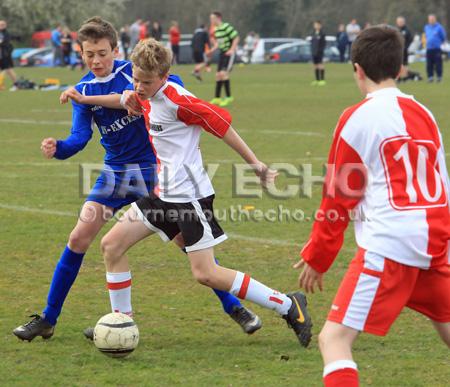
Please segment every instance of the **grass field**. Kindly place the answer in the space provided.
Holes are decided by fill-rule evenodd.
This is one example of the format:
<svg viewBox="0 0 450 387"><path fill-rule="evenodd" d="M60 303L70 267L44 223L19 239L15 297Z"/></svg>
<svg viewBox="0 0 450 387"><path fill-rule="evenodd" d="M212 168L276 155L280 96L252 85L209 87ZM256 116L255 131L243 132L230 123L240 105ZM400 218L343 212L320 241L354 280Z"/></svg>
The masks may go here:
<svg viewBox="0 0 450 387"><path fill-rule="evenodd" d="M0 254L2 265L0 277L0 331L2 352L0 356L0 385L95 386L109 385L138 386L321 386L322 363L317 344L317 337L339 283L355 250L352 228L348 230L345 245L334 265L325 278L325 292L310 297L310 311L315 321L313 342L308 350L301 349L292 333L275 313L251 306L263 318L263 329L249 338L222 312L219 302L211 291L195 283L191 276L187 260L174 246L164 244L154 236L129 251L133 280L133 304L141 338L138 349L128 358L121 360L104 357L82 335L83 328L94 324L100 316L110 311L99 242L107 227L92 245L66 303L54 336L50 341L19 342L11 333L13 328L26 321L29 314L42 311L54 267L76 221L76 214L84 200L79 191L79 167L81 163L101 163L103 155L98 132L84 151L67 161L44 160L39 149L41 139L48 136L64 139L70 128L71 106L60 106L58 100L59 92L21 91L17 92L0 92L1 178L0 201ZM312 68L308 65L286 65L237 67L233 74L234 105L230 109L235 127L266 163L285 162L298 166L302 163L312 162L314 174L321 174L336 121L344 108L359 101L360 95L353 83L350 65L327 65L328 86L321 88L311 88ZM385 386L447 386L450 379L450 352L439 340L427 319L406 309L384 339L362 335L355 346L355 358L359 365L362 385ZM224 264L246 272L273 287L283 291L295 290L298 274L290 267L297 259L300 247L308 238L311 222L225 221L221 225L232 237L217 248L217 255ZM217 194L216 207L221 210L234 205L251 205L264 211L282 204L287 209L303 209L308 215L319 205L321 186L315 186L312 198L296 197L280 201L265 195L262 199L232 197L232 162L239 158L215 137L203 134L202 151L205 161L221 164L213 180ZM406 84L403 91L413 94L433 111L440 125L446 149L450 149L450 90L446 82L440 85L419 82ZM81 74L64 69L19 69L18 73L39 83L48 77L60 78L62 82L75 83ZM211 99L213 90L213 75L209 73L203 83L198 83L189 75L191 67L184 66L173 69L183 77L188 88L201 98ZM280 185L295 183L296 178L281 178Z"/></svg>

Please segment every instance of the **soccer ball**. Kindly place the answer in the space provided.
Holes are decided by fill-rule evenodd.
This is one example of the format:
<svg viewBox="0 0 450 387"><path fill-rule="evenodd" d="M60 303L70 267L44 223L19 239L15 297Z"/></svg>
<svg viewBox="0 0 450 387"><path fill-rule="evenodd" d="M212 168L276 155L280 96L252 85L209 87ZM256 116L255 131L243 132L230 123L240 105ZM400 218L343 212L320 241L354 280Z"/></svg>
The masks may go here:
<svg viewBox="0 0 450 387"><path fill-rule="evenodd" d="M137 347L139 340L139 333L138 328L132 318L125 314L121 313L109 313L99 319L94 329L94 344L103 354L113 357L124 357L130 354Z"/></svg>

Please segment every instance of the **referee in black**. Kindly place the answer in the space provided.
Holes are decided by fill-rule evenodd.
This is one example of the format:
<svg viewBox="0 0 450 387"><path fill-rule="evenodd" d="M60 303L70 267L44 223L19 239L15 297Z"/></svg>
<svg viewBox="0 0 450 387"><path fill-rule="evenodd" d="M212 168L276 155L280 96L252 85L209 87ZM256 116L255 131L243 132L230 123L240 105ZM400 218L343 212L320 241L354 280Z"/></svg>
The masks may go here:
<svg viewBox="0 0 450 387"><path fill-rule="evenodd" d="M313 23L314 29L311 38L311 51L313 64L315 72L315 80L310 85L317 86L315 85L322 86L326 85L325 78L325 71L323 63L323 58L326 45L326 40L325 35L323 31L321 22L317 20Z"/></svg>
<svg viewBox="0 0 450 387"><path fill-rule="evenodd" d="M195 77L200 81L202 81L201 72L203 68L208 64L205 57L205 49L210 47L209 35L204 26L205 25L200 25L194 32L191 42L192 53L195 64L194 70L191 74Z"/></svg>
<svg viewBox="0 0 450 387"><path fill-rule="evenodd" d="M232 68L239 39L238 32L228 23L222 22L222 14L218 11L211 13L210 18L211 24L215 27L214 36L214 44L208 54L210 57L217 47L220 51L218 66L216 76L216 82L215 97L209 102L223 107L228 106L233 100L231 93L229 74ZM224 85L226 97L221 100L221 91L222 87Z"/></svg>

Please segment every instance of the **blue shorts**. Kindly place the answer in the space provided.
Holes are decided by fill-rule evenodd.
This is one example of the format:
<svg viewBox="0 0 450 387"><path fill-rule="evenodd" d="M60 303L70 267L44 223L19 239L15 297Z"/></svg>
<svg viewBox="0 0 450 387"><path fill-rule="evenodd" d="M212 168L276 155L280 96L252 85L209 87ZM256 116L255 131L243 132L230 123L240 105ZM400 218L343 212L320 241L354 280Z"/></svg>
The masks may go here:
<svg viewBox="0 0 450 387"><path fill-rule="evenodd" d="M156 170L156 166L149 164L147 165L131 164L120 166L115 166L105 165L91 191L85 200L99 203L112 208L116 211L127 205L128 205L149 194L154 188L157 177Z"/></svg>

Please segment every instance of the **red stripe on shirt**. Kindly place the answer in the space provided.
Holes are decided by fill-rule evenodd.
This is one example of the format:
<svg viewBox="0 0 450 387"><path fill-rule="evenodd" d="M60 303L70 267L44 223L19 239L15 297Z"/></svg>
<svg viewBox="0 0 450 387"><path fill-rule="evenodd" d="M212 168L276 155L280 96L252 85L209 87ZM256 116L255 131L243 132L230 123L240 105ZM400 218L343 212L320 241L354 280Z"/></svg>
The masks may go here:
<svg viewBox="0 0 450 387"><path fill-rule="evenodd" d="M428 241L427 252L431 257L430 267L435 267L447 263L448 259L448 242L450 235L450 219L449 206L443 207L425 208L428 227ZM406 126L406 130L412 139L421 140L429 140L433 142L437 150L441 147L438 128L435 122L425 109L412 99L398 97L398 102L401 109ZM434 178L434 174L430 172L435 167L439 172L439 165L436 160L430 160L431 164L436 164L429 167L427 171L427 184L432 190L436 190ZM445 199L446 192L443 185L441 198L437 202ZM421 187L415 187L420 197ZM414 146L415 142L410 145Z"/></svg>
<svg viewBox="0 0 450 387"><path fill-rule="evenodd" d="M318 272L326 272L333 262L342 246L344 239L344 233L350 220L350 210L356 207L362 196L349 196L343 193L339 187L343 184L354 191L363 191L366 181L365 177L357 172L353 172L344 177L340 176L340 172L345 164L352 164L359 165L364 168L363 161L357 152L341 137L341 133L347 122L356 111L360 107L370 99L366 99L346 110L341 116L336 127L333 140L329 154L328 163L332 168L328 168L323 189L323 196L319 211L325 217L314 222L310 238L301 251L300 254L305 261ZM339 215L334 221L326 217L332 211Z"/></svg>
<svg viewBox="0 0 450 387"><path fill-rule="evenodd" d="M208 132L220 138L222 138L226 133L231 124L232 118L228 111L211 104L207 102L192 96L179 94L175 87L170 85L165 88L163 92L167 97L171 101L178 106L177 113L177 118L187 125L198 125Z"/></svg>

